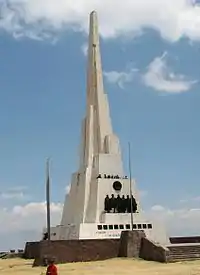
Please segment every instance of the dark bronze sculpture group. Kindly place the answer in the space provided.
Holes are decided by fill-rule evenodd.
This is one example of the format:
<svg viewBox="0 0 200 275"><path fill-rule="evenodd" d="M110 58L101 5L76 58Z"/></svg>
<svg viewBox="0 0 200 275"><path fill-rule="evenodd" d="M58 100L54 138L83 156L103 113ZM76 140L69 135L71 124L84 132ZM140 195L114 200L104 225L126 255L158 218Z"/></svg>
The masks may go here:
<svg viewBox="0 0 200 275"><path fill-rule="evenodd" d="M114 194L112 194L110 199L108 195L106 195L104 203L104 211L107 213L136 213L137 209L137 204L135 199L132 195L132 200L128 194L126 197L126 199L124 195L121 197L118 195L115 199ZM132 208L131 206L132 204Z"/></svg>

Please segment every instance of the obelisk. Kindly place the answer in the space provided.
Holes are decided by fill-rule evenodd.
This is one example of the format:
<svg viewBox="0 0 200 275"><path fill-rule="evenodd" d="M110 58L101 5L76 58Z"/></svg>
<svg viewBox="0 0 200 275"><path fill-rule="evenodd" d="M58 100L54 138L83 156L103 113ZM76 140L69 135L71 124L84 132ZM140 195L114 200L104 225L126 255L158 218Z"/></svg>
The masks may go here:
<svg viewBox="0 0 200 275"><path fill-rule="evenodd" d="M153 228L153 224L144 218L141 211L135 181L125 175L124 172L119 139L117 135L113 132L108 101L108 97L104 90L103 75L100 50L100 41L98 31L98 25L97 14L94 10L90 15L89 45L88 50L87 81L87 91L86 114L82 122L81 140L80 161L77 171L73 173L71 179L70 190L65 199L61 222L58 226L51 228L51 235L53 240L89 239L120 238L122 230L130 230L143 229L148 237L158 242L165 243L167 239L165 232L162 233L158 232L159 225ZM109 200L111 207L108 212L105 206L105 199ZM122 201L125 207L123 211L118 207ZM130 201L134 203L134 214L132 203L130 211ZM133 194L133 199L129 196Z"/></svg>

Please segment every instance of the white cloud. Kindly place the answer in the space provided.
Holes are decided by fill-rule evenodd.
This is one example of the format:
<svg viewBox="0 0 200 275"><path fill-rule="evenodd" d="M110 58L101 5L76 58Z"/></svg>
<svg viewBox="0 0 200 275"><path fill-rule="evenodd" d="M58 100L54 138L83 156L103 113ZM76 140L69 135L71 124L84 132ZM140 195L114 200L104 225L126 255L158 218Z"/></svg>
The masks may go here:
<svg viewBox="0 0 200 275"><path fill-rule="evenodd" d="M39 238L41 237L42 231L46 223L46 206L45 202L34 202L23 205L15 205L12 209L8 209L4 208L0 209L0 224L3 224L5 226L0 227L0 238L5 238L4 247L9 248L15 247L13 240L18 238L20 235L20 242L15 242L19 247L23 247L25 241L30 240L35 240L36 236ZM147 209L143 212L150 220L162 222L166 227L169 236L182 235L194 235L199 233L200 229L200 209L198 208L186 206L174 209L166 208L161 205L153 205L151 209ZM63 205L59 203L51 203L51 217L52 225L55 225L59 224L61 217ZM12 241L9 242L10 238ZM23 239L23 234L25 236Z"/></svg>
<svg viewBox="0 0 200 275"><path fill-rule="evenodd" d="M163 206L159 205L154 205L151 209L151 210L156 211L161 211L165 210Z"/></svg>
<svg viewBox="0 0 200 275"><path fill-rule="evenodd" d="M68 194L70 190L71 186L72 185L67 185L65 189L66 194Z"/></svg>
<svg viewBox="0 0 200 275"><path fill-rule="evenodd" d="M1 250L6 250L16 248L16 249L20 248L24 248L25 242L28 241L33 241L41 239L43 229L46 225L46 202L33 202L23 205L17 205L10 209L4 208L0 208L0 224L4 226L0 227ZM59 224L60 222L62 210L63 205L59 203L51 203L51 220L52 226Z"/></svg>
<svg viewBox="0 0 200 275"><path fill-rule="evenodd" d="M137 79L141 79L143 83L147 86L152 88L157 91L161 92L170 93L180 93L185 92L191 89L193 85L198 82L195 80L189 80L186 76L176 73L168 66L167 62L167 58L168 54L166 52L160 56L155 58L149 65L145 73L140 72L140 74L137 74ZM122 71L114 71L104 72L104 75L107 81L112 84L116 84L122 89L124 88L125 84L133 82L135 77L138 70L132 67L128 70Z"/></svg>
<svg viewBox="0 0 200 275"><path fill-rule="evenodd" d="M137 71L139 70L135 69L130 69L129 71L125 72L114 71L104 72L104 75L107 81L112 84L116 84L122 89L124 89L124 85L128 83L131 83L133 80Z"/></svg>
<svg viewBox="0 0 200 275"><path fill-rule="evenodd" d="M22 192L27 190L29 188L26 186L14 186L10 188L9 187L8 191L13 192Z"/></svg>
<svg viewBox="0 0 200 275"><path fill-rule="evenodd" d="M20 200L27 199L28 197L28 195L26 193L27 187L23 186L15 186L17 187L13 187L0 193L0 198L6 200L4 199L8 200L10 199L13 200Z"/></svg>
<svg viewBox="0 0 200 275"><path fill-rule="evenodd" d="M23 199L24 197L24 193L22 192L18 192L12 193L6 192L4 193L4 192L0 194L2 195L0 195L2 199Z"/></svg>
<svg viewBox="0 0 200 275"><path fill-rule="evenodd" d="M192 40L200 40L200 6L194 4L194 0L130 0L126 0L126 4L121 0L76 0L72 1L60 0L0 0L0 7L1 13L0 28L5 30L19 37L25 35L35 39L48 38L52 32L56 32L60 30L65 30L72 27L77 30L83 31L87 31L88 27L88 14L94 9L98 11L100 20L100 32L103 37L116 37L120 35L127 34L135 35L142 32L146 28L151 28L156 30L160 33L162 37L171 41L176 41L183 37L186 37Z"/></svg>
<svg viewBox="0 0 200 275"><path fill-rule="evenodd" d="M152 207L150 211L146 211L146 213L150 219L162 222L165 225L170 236L178 236L182 235L183 236L187 236L199 234L200 226L200 208L192 208L188 207L172 209L163 207L162 205L156 205Z"/></svg>
<svg viewBox="0 0 200 275"><path fill-rule="evenodd" d="M11 232L15 232L21 230L32 230L41 231L42 233L42 228L45 226L46 222L46 203L44 202L33 202L23 205L17 205L15 206L11 209L6 208L0 209L0 224L4 224L5 225L0 228L0 233L4 233L6 232L10 234ZM60 221L61 213L63 205L59 203L52 203L51 205L51 209L52 223L57 225Z"/></svg>
<svg viewBox="0 0 200 275"><path fill-rule="evenodd" d="M191 206L191 203L199 203L200 199L200 196L196 196L194 197L190 197L183 199L180 200L181 205L182 204L186 204L190 203Z"/></svg>
<svg viewBox="0 0 200 275"><path fill-rule="evenodd" d="M171 93L178 93L185 92L191 89L194 84L198 82L197 81L191 80L187 80L185 76L179 74L175 74L171 68L167 66L166 58L168 53L164 53L161 57L157 57L152 61L148 67L147 71L143 76L142 78L145 85L159 91Z"/></svg>
<svg viewBox="0 0 200 275"><path fill-rule="evenodd" d="M88 50L88 44L86 43L82 45L81 48L82 53L83 51L84 56L87 56Z"/></svg>

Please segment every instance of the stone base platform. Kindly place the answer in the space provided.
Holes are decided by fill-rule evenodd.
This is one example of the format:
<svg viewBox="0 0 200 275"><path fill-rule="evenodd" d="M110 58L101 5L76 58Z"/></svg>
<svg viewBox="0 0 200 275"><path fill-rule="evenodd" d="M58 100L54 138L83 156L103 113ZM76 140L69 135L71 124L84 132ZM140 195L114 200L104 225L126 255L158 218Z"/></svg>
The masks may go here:
<svg viewBox="0 0 200 275"><path fill-rule="evenodd" d="M72 240L44 241L37 242L31 243L27 243L25 250L24 257L30 259L31 257L34 258L33 266L41 266L45 264L45 259L54 257L56 263L80 262L87 261L93 261L104 260L112 258L121 257L142 258L146 260L150 260L162 262L167 262L168 258L169 250L165 247L157 244L147 238L143 230L135 230L133 231L123 231L120 239L102 239L80 240Z"/></svg>

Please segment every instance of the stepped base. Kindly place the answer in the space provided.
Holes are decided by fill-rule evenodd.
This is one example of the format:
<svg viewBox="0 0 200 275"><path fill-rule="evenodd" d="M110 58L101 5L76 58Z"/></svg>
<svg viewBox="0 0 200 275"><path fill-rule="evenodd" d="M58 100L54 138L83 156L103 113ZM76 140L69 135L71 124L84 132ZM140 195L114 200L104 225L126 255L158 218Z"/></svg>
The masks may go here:
<svg viewBox="0 0 200 275"><path fill-rule="evenodd" d="M169 261L171 262L186 261L199 260L200 258L200 243L181 243L179 244L173 244L169 246L168 247L168 248L170 252L170 256Z"/></svg>

